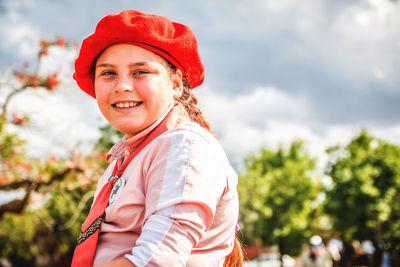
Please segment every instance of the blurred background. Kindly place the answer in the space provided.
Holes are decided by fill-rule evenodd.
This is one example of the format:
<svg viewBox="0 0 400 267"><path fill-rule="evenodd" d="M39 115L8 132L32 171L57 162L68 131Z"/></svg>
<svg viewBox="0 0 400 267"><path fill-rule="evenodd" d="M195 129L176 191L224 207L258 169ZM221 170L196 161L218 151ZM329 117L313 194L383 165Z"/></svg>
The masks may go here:
<svg viewBox="0 0 400 267"><path fill-rule="evenodd" d="M240 212L238 237L243 241L248 266L399 266L400 232L400 1L386 0L315 0L303 1L287 0L157 1L16 0L0 0L0 266L69 266L81 223L88 212L97 180L106 166L104 156L110 147L121 135L107 125L99 112L95 101L81 91L72 79L73 63L83 39L93 33L96 23L107 14L133 9L162 15L191 27L197 37L206 72L205 84L195 89L201 107L239 176Z"/></svg>

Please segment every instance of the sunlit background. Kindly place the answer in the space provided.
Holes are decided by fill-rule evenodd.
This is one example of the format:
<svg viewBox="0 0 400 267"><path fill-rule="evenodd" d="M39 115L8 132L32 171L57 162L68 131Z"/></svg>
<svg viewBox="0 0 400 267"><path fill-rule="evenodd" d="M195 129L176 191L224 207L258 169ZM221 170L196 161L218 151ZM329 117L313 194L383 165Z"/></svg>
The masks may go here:
<svg viewBox="0 0 400 267"><path fill-rule="evenodd" d="M84 38L93 32L96 24L106 14L119 12L125 9L136 9L151 13L162 14L169 18L189 25L196 34L206 70L206 81L194 92L199 96L201 106L211 122L212 127L235 165L239 168L243 157L263 144L273 147L280 143L288 143L294 138L305 139L310 152L322 158L326 146L346 142L364 127L376 136L400 143L400 15L400 2L384 0L342 1L311 0L307 1L282 0L218 1L95 1L68 0L62 1L34 0L2 0L0 7L0 70L4 72L27 61L32 63L41 38L54 38L58 36L75 40L79 45ZM40 118L37 123L46 126L49 136L56 136L68 147L75 143L84 146L89 141L98 137L95 125L103 124L94 101L82 94L69 76L64 78L60 95L43 105L23 97L32 104L23 106L24 111L29 108ZM66 74L70 75L75 53L60 56L50 70L66 69ZM32 148L38 151L48 139L38 138ZM14 109L22 109L21 104L15 104ZM51 147L60 154L59 148Z"/></svg>
<svg viewBox="0 0 400 267"><path fill-rule="evenodd" d="M400 146L400 2L385 0L311 0L307 1L285 0L253 0L137 1L133 0L107 1L66 0L62 1L38 0L0 0L0 82L3 82L0 95L3 100L7 92L7 80L11 73L25 64L28 70L35 71L40 40L54 40L61 37L71 44L70 48L51 47L41 63L39 73L44 75L57 72L60 82L58 89L51 93L45 90L22 92L9 103L9 114L28 114L30 128L10 127L27 141L27 152L35 157L46 158L53 156L59 158L68 157L75 149L89 155L101 134L98 128L106 124L99 112L95 101L81 91L72 79L73 63L82 40L93 32L96 24L105 15L131 9L162 15L191 27L197 37L200 51L206 70L206 78L203 85L195 89L200 105L235 169L240 173L245 172L244 158L264 146L272 150L281 145L289 147L293 140L303 140L307 151L317 161L316 175L329 185L330 181L324 173L328 157L325 150L333 145L345 145L364 128L373 136ZM10 197L4 193L0 198L0 202L8 201Z"/></svg>

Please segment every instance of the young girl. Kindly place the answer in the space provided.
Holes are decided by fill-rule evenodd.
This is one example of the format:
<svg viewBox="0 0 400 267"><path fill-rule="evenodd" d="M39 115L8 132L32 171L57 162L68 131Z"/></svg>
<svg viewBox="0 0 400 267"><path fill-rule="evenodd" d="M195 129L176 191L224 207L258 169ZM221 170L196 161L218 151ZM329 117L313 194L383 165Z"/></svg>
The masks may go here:
<svg viewBox="0 0 400 267"><path fill-rule="evenodd" d="M87 218L83 224L71 266L242 266L240 246L235 236L238 214L237 176L231 167L222 148L210 131L208 123L197 106L197 100L190 90L202 84L204 77L204 69L198 51L196 38L187 26L170 21L164 17L143 13L133 10L127 10L115 15L108 15L99 22L94 33L83 41L79 56L75 63L74 77L81 89L96 99L101 112L110 124L126 135L107 153L107 158L111 163L99 181L93 205Z"/></svg>

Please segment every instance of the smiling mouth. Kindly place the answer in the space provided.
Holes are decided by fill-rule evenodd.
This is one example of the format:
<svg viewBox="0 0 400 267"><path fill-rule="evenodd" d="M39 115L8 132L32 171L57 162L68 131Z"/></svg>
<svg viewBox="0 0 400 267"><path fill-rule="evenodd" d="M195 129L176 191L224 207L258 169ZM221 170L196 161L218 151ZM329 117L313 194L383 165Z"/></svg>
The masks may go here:
<svg viewBox="0 0 400 267"><path fill-rule="evenodd" d="M128 102L120 103L112 104L113 107L124 108L129 108L138 106L144 102L140 101L138 102Z"/></svg>

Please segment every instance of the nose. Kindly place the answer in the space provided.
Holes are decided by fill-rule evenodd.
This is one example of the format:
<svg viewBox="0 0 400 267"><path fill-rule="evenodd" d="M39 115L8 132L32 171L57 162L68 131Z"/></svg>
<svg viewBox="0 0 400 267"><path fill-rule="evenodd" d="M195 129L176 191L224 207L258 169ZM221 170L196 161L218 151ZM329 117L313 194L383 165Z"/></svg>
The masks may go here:
<svg viewBox="0 0 400 267"><path fill-rule="evenodd" d="M134 87L133 81L128 78L120 77L114 89L115 92L128 92L133 91Z"/></svg>

